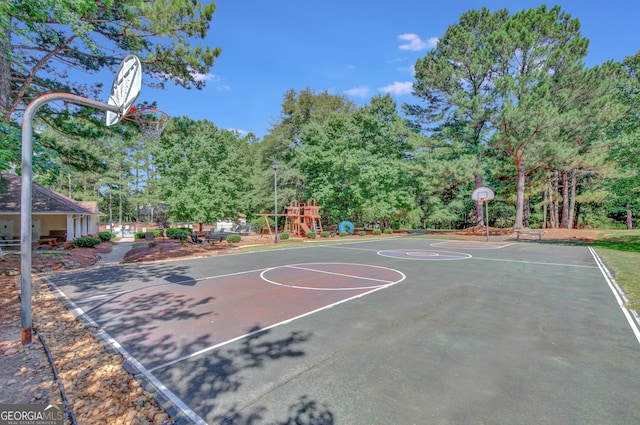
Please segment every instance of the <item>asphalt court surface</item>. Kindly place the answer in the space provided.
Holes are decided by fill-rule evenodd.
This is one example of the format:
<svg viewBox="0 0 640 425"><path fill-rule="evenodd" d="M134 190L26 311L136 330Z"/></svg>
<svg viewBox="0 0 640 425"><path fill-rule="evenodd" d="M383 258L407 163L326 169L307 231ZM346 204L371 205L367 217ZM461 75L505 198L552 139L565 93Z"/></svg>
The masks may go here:
<svg viewBox="0 0 640 425"><path fill-rule="evenodd" d="M278 250L159 263L103 267L99 269L52 275L48 278L74 305L76 314L100 327L114 346L120 347L143 378L162 391L172 411L185 423L264 424L561 424L573 423L616 424L640 423L640 413L635 406L640 389L640 343L637 327L620 306L614 287L598 264L598 258L588 247L494 241L445 241L416 236L354 243L308 244L302 248Z"/></svg>

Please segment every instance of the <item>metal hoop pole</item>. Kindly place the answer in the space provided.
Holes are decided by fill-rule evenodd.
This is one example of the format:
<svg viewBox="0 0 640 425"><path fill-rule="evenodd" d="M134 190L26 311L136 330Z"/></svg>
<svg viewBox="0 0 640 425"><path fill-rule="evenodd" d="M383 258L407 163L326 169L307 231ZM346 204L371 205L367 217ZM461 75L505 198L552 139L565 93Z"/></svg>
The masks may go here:
<svg viewBox="0 0 640 425"><path fill-rule="evenodd" d="M23 346L30 346L32 342L32 293L31 289L32 249L32 151L33 119L39 108L50 102L59 100L118 113L122 111L116 106L66 93L51 93L39 97L32 101L27 107L24 114L22 128L22 168L21 191L21 302L21 338Z"/></svg>

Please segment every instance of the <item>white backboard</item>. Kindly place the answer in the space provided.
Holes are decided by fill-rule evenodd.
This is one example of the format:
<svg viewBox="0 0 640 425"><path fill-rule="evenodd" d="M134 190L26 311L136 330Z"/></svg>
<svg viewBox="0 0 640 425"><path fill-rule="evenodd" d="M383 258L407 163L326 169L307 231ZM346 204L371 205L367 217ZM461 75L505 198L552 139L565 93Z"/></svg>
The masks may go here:
<svg viewBox="0 0 640 425"><path fill-rule="evenodd" d="M106 111L106 125L111 126L117 124L128 111L135 101L140 93L142 77L142 67L139 58L134 55L128 55L122 62L118 71L115 76L108 102L108 104L116 106L120 108L119 112Z"/></svg>
<svg viewBox="0 0 640 425"><path fill-rule="evenodd" d="M472 199L476 201L485 201L494 199L494 193L490 188L484 187L479 187L474 190L472 194Z"/></svg>

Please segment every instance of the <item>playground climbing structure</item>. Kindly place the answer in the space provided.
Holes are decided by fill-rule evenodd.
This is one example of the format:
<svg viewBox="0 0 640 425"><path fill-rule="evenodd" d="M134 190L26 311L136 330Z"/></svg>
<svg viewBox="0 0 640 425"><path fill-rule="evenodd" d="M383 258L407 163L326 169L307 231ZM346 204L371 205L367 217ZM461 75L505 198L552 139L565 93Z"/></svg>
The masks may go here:
<svg viewBox="0 0 640 425"><path fill-rule="evenodd" d="M304 237L309 233L318 233L322 232L321 218L319 214L320 205L319 207L314 199L304 203L296 202L292 205L286 207L284 215L278 215L278 217L284 219L284 225L283 232L287 232L292 236ZM271 228L268 222L268 217L273 217L275 214L258 214L264 216L267 224L266 228L271 236L272 233Z"/></svg>
<svg viewBox="0 0 640 425"><path fill-rule="evenodd" d="M285 224L284 231L296 236L305 237L309 232L318 234L322 231L321 218L319 214L319 207L314 199L305 203L296 202L296 203L287 207L285 215Z"/></svg>

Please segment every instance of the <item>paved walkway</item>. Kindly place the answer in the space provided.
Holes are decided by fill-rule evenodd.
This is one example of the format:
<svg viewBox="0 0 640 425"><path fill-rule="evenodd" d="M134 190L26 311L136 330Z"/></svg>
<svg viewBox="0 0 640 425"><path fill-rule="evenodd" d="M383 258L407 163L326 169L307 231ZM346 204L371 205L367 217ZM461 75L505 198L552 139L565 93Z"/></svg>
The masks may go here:
<svg viewBox="0 0 640 425"><path fill-rule="evenodd" d="M110 253L100 254L100 259L98 262L99 265L104 265L121 263L124 259L125 254L132 248L134 242L134 238L123 238L116 241Z"/></svg>

